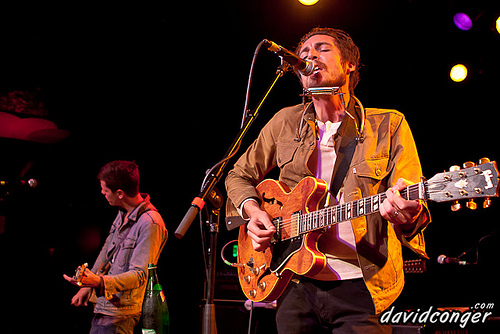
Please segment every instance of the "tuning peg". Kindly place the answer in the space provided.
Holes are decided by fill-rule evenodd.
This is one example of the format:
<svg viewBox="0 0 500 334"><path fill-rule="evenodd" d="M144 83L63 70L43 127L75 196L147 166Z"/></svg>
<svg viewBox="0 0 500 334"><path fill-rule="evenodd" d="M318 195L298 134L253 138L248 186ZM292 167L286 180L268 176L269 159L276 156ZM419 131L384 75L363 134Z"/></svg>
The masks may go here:
<svg viewBox="0 0 500 334"><path fill-rule="evenodd" d="M479 160L479 165L483 164L491 162L490 161L490 159L486 157L484 157Z"/></svg>
<svg viewBox="0 0 500 334"><path fill-rule="evenodd" d="M468 209L475 210L477 209L477 204L475 203L473 199L469 199L466 204L466 206ZM474 162L468 161L463 164L464 169L465 168L470 168L475 166L476 165Z"/></svg>
<svg viewBox="0 0 500 334"><path fill-rule="evenodd" d="M466 207L471 210L475 210L477 209L477 205L474 201L473 199L469 199L466 204Z"/></svg>
<svg viewBox="0 0 500 334"><path fill-rule="evenodd" d="M455 212L456 211L460 210L461 206L461 205L457 199L456 202L455 200L451 206L451 210ZM456 165L454 165L450 167L449 170L451 172L460 170L460 167Z"/></svg>
<svg viewBox="0 0 500 334"><path fill-rule="evenodd" d="M483 202L483 208L489 208L491 205L491 201L490 197L485 197L484 201ZM479 165L487 163L491 162L490 161L490 159L486 157L484 157L479 160Z"/></svg>
<svg viewBox="0 0 500 334"><path fill-rule="evenodd" d="M488 197L486 197L483 202L483 208L485 209L490 207L491 205L491 199Z"/></svg>
<svg viewBox="0 0 500 334"><path fill-rule="evenodd" d="M474 162L468 161L463 164L463 168L467 168L474 167L476 164Z"/></svg>

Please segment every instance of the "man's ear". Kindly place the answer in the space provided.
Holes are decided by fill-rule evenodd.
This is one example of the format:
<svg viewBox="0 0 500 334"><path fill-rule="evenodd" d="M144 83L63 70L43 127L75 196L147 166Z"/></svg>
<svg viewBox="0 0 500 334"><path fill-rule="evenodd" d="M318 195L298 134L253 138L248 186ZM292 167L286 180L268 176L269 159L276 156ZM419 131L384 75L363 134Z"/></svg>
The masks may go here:
<svg viewBox="0 0 500 334"><path fill-rule="evenodd" d="M122 200L125 194L123 190L119 189L116 192L117 197L121 200Z"/></svg>
<svg viewBox="0 0 500 334"><path fill-rule="evenodd" d="M350 62L347 63L346 75L348 75L356 70L356 65Z"/></svg>

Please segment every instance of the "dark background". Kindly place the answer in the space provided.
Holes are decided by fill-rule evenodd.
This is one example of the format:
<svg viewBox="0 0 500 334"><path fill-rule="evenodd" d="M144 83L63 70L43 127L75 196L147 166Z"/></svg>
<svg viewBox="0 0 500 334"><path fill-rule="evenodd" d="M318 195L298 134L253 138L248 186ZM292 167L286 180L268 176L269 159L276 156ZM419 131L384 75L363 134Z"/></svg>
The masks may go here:
<svg viewBox="0 0 500 334"><path fill-rule="evenodd" d="M0 235L1 271L2 333L23 332L88 333L91 310L71 307L70 299L77 290L61 278L63 273L71 274L80 263L94 261L117 211L107 205L95 176L102 165L116 159L135 160L141 168L141 190L150 194L166 223L170 236L159 262L159 276L169 303L173 333L196 333L200 327L200 307L203 303L204 268L199 225L196 221L181 241L172 235L199 189L204 173L222 157L239 129L249 68L255 46L265 37L293 50L300 37L316 25L345 29L360 48L363 67L356 94L366 107L394 108L405 114L412 129L424 171L428 178L454 165L486 156L498 160L498 92L500 36L493 28L500 11L493 1L475 1L468 8L465 1L360 1L320 0L316 6L306 7L294 0L242 0L232 1L152 4L134 3L112 5L73 3L56 6L41 4L0 5L0 92L38 90L51 119L71 136L55 144L42 144L0 137L0 179L16 179L25 165L32 163L24 178L36 178L40 185L34 189L3 190L0 208L6 227ZM398 309L425 307L470 306L498 301L499 289L495 276L499 241L496 235L481 242L478 265L462 267L436 264L437 255L458 256L498 227L498 202L494 198L492 208L451 212L448 204L429 204L434 220L426 231L429 257L427 273L408 276L406 288L398 302ZM245 150L265 123L280 108L300 102L300 87L294 74L287 74L273 91L243 144ZM263 49L258 57L251 103L252 108L270 83L279 60L275 55ZM244 332L249 314L220 302L218 312L219 331ZM457 30L452 21L457 10L470 12L476 20L471 31ZM216 298L244 299L235 287L219 278ZM462 83L451 82L448 71L459 61L469 66L469 77ZM221 225L219 247L238 236ZM261 314L260 326L271 333L272 311ZM474 249L465 258L475 262ZM219 262L218 271L230 269Z"/></svg>

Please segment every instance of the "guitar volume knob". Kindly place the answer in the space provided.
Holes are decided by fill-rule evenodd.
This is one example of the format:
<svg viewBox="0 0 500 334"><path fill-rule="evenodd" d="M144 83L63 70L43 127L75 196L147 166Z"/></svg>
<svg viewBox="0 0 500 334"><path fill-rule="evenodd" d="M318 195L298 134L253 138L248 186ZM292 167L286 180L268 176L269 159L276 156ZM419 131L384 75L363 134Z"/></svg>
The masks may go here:
<svg viewBox="0 0 500 334"><path fill-rule="evenodd" d="M255 298L257 294L257 291L254 289L250 290L249 293L250 297Z"/></svg>

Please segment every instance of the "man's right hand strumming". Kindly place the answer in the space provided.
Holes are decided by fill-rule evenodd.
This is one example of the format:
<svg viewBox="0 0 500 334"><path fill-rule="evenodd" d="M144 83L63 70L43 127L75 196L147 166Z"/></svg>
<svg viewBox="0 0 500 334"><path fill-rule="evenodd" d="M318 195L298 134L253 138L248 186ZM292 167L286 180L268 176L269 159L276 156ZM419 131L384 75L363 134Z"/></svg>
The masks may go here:
<svg viewBox="0 0 500 334"><path fill-rule="evenodd" d="M260 208L259 204L255 201L252 200L245 203L243 209L246 214L250 219L249 223L247 225L247 231L248 235L252 240L252 244L253 248L257 251L263 251L270 246L271 239L276 232L276 228L271 221L269 215L264 211Z"/></svg>

